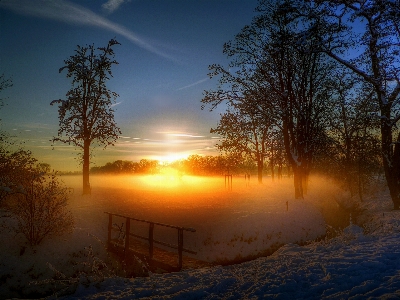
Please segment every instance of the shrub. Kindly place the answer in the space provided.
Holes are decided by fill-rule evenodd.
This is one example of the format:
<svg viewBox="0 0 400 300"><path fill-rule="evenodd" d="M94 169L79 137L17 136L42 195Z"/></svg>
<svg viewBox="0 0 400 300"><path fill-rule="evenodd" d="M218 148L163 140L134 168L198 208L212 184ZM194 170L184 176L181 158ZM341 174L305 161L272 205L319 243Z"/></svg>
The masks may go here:
<svg viewBox="0 0 400 300"><path fill-rule="evenodd" d="M9 208L18 222L17 228L17 232L23 234L27 239L31 245L37 245L46 237L62 234L71 230L73 225L73 218L71 212L67 209L68 193L68 189L60 183L56 175L45 175L42 173L34 172L27 175L31 178L24 178L22 187L19 192L12 195L12 200Z"/></svg>

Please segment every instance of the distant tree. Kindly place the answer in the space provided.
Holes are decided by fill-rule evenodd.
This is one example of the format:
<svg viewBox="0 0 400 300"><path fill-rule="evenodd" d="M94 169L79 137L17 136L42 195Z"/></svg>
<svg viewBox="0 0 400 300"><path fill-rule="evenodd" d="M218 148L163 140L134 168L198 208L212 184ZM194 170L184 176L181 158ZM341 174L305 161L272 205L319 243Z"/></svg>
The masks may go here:
<svg viewBox="0 0 400 300"><path fill-rule="evenodd" d="M271 137L270 131L271 125L266 122L262 115L251 109L248 110L239 103L234 105L233 109L228 109L226 113L222 114L217 127L211 129L210 133L215 133L223 137L217 147L220 151L224 151L228 153L235 153L239 156L249 156L256 162L257 166L258 182L262 184L262 178L264 162L264 158L266 151L265 147L267 142Z"/></svg>
<svg viewBox="0 0 400 300"><path fill-rule="evenodd" d="M153 160L141 159L135 166L135 173L139 173L154 174L158 173L159 169L159 163L157 160Z"/></svg>
<svg viewBox="0 0 400 300"><path fill-rule="evenodd" d="M112 106L118 94L109 90L105 83L112 77L111 66L118 63L114 59L114 52L112 47L119 44L115 39L111 39L106 47L101 47L96 49L93 45L83 47L78 45L74 55L64 61L66 65L58 71L67 70L67 77L72 79L72 87L66 94L67 100L53 100L50 104L58 104L59 124L58 137L54 137L52 141L60 141L64 143L72 144L83 150L82 158L83 168L83 194L90 194L89 172L90 158L90 148L95 141L99 145L112 145L118 138L121 133L114 120L114 112Z"/></svg>
<svg viewBox="0 0 400 300"><path fill-rule="evenodd" d="M103 166L96 166L91 168L90 171L92 173L111 173L115 174L126 173L134 173L135 171L135 167L136 163L130 161L126 161L118 160L111 163L109 162L107 163Z"/></svg>
<svg viewBox="0 0 400 300"><path fill-rule="evenodd" d="M271 176L273 181L275 177L275 172L276 166L278 169L278 179L281 179L283 174L282 175L284 165L287 165L287 162L285 152L284 141L282 131L278 130L270 132L268 139L265 144L265 151L264 156L269 159L269 166L271 170Z"/></svg>

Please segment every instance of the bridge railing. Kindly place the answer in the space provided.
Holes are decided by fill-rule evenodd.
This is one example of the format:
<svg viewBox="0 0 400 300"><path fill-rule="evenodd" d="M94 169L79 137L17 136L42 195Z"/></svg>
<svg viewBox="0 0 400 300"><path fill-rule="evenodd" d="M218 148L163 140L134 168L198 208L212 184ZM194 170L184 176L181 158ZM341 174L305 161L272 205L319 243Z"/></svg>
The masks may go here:
<svg viewBox="0 0 400 300"><path fill-rule="evenodd" d="M112 240L112 230L122 232L125 234L124 253L129 253L130 241L130 237L148 241L149 245L149 255L150 259L153 259L154 253L154 244L158 244L167 247L178 250L178 269L182 269L183 256L183 252L193 254L197 254L197 252L183 247L183 231L196 232L196 230L192 228L189 228L172 225L140 219L113 213L105 212L108 216L108 243L110 244ZM161 241L154 239L154 226L160 226L172 228L177 230L177 244L172 244ZM147 236L138 235L131 232L131 221L140 222L149 224L148 232ZM123 218L125 219L125 231L123 228L119 228L113 225L113 216Z"/></svg>

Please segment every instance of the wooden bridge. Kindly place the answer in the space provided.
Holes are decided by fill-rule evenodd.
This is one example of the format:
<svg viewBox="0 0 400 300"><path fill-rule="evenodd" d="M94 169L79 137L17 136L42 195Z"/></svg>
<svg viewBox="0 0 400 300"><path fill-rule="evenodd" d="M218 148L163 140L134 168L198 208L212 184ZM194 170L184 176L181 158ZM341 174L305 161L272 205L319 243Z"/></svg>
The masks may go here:
<svg viewBox="0 0 400 300"><path fill-rule="evenodd" d="M195 229L166 224L145 220L108 212L104 212L108 215L108 250L118 254L128 261L136 255L139 258L148 262L150 268L155 269L159 268L169 272L178 271L184 268L196 268L210 266L212 264L189 257L183 255L183 252L196 255L197 252L183 247L183 231L196 233ZM172 229L177 231L177 244L172 244L154 239L154 230L155 226L160 226ZM147 223L149 227L147 236L140 235L133 232L130 224L134 222ZM113 222L114 218L124 219L126 223L119 226ZM112 238L112 231L120 233L118 238ZM169 248L177 250L177 254L164 249ZM155 246L160 245L160 247Z"/></svg>

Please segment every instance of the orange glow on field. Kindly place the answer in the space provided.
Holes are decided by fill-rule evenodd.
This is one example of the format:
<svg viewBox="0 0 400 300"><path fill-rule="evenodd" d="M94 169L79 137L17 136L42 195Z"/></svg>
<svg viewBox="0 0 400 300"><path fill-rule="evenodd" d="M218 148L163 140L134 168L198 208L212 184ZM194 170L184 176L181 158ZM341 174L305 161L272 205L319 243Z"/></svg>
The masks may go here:
<svg viewBox="0 0 400 300"><path fill-rule="evenodd" d="M172 168L167 167L163 169L160 173L161 174L142 176L140 179L141 183L146 185L150 187L157 188L175 188L181 184L182 176L178 171Z"/></svg>
<svg viewBox="0 0 400 300"><path fill-rule="evenodd" d="M216 188L214 181L209 178L205 177L184 175L183 173L173 168L166 167L159 174L142 176L138 179L141 183L143 188L147 188L153 190L166 190L173 191L177 193L184 193L188 191L206 190L212 188Z"/></svg>

